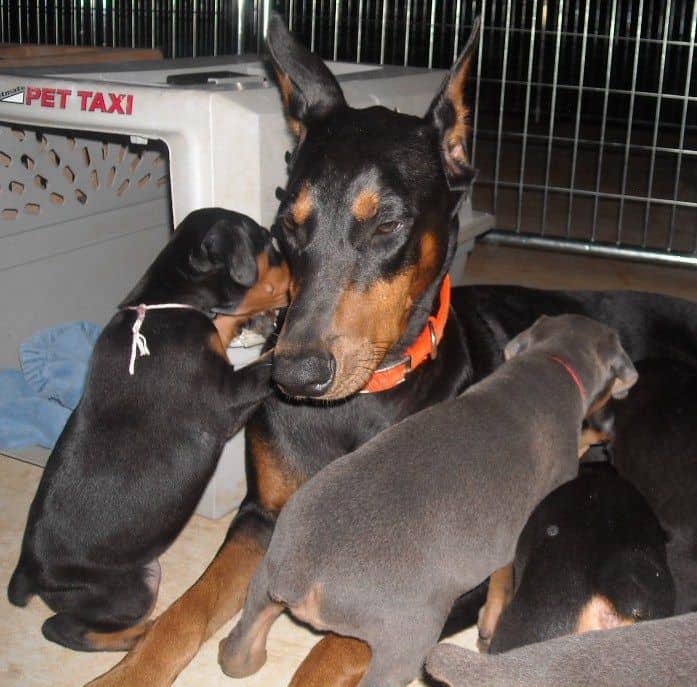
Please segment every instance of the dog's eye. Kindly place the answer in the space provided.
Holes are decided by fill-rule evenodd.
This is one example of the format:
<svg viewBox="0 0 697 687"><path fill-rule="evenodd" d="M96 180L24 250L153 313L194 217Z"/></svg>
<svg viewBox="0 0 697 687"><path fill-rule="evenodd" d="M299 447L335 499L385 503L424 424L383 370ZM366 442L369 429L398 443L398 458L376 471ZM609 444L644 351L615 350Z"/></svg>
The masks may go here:
<svg viewBox="0 0 697 687"><path fill-rule="evenodd" d="M381 235L388 235L400 230L403 226L403 222L393 221L385 222L381 224L376 228L375 233Z"/></svg>

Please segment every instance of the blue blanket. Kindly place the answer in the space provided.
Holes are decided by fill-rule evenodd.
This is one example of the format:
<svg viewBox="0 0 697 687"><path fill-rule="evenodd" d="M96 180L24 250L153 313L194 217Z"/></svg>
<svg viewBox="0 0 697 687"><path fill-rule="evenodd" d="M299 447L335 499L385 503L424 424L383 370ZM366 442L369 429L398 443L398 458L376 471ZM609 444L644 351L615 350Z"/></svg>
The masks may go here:
<svg viewBox="0 0 697 687"><path fill-rule="evenodd" d="M35 334L21 345L19 354L21 370L0 370L0 448L13 449L34 445L52 448L81 397L92 350L102 328L93 323L81 321L64 324Z"/></svg>

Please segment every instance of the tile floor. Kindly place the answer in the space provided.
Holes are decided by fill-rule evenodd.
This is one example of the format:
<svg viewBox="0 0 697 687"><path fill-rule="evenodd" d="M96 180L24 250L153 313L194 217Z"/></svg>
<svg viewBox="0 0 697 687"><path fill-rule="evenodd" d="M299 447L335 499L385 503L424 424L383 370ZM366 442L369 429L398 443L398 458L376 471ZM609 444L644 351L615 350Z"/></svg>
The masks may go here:
<svg viewBox="0 0 697 687"><path fill-rule="evenodd" d="M88 654L69 651L43 640L39 627L50 612L35 598L26 609L17 609L8 604L4 591L18 556L21 535L29 505L40 476L40 469L0 455L0 607L0 687L76 687L104 671L119 659L120 654ZM697 300L697 270L670 268L485 245L476 248L467 266L467 280L471 283L514 283L547 288L620 288L651 290ZM208 643L176 682L176 687L263 687L284 686L299 663L318 637L284 617L274 626L269 643L269 659L264 669L254 677L234 682L221 673L216 662L217 644L230 628L230 624ZM196 515L162 561L163 579L156 613L160 612L194 581L214 554L224 536L230 517L215 522ZM475 630L471 628L452 640L469 648L474 648Z"/></svg>

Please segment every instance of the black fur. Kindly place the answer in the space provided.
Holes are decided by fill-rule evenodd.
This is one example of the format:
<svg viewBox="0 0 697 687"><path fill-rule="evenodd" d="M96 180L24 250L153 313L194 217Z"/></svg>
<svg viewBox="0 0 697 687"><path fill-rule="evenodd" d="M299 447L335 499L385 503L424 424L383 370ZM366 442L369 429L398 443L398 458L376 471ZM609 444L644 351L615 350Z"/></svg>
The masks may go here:
<svg viewBox="0 0 697 687"><path fill-rule="evenodd" d="M490 653L500 653L523 645L575 633L583 607L596 595L609 602L608 612L614 611L600 626L606 629L623 621L641 621L667 617L675 611L675 589L666 558L666 537L655 515L638 491L606 463L582 465L579 477L558 488L543 500L531 515L519 538L514 561L515 592L511 603L503 612L489 648Z"/></svg>
<svg viewBox="0 0 697 687"><path fill-rule="evenodd" d="M158 556L168 548L192 514L217 463L225 441L238 431L261 401L270 394L270 363L267 358L236 373L211 342L218 334L208 313L214 309L235 310L258 278L257 259L262 252L273 253L267 232L247 217L220 209L205 209L189 214L122 306L171 302L189 304L197 309L148 310L140 332L146 336L151 355L136 359L134 376L128 374L135 311L119 309L96 342L83 395L50 456L29 513L20 559L9 585L9 601L22 606L37 593L56 614L43 627L46 638L76 649L93 649L88 632L113 632L132 626L148 615L156 597L159 575Z"/></svg>

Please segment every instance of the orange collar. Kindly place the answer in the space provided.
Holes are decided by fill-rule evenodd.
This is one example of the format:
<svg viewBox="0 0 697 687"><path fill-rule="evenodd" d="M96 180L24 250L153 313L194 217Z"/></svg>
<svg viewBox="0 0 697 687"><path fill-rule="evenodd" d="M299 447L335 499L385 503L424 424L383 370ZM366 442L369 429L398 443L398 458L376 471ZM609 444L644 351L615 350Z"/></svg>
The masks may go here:
<svg viewBox="0 0 697 687"><path fill-rule="evenodd" d="M441 285L439 297L440 301L438 311L435 316L429 316L426 325L414 342L407 348L399 361L387 367L377 369L360 393L373 393L388 390L404 381L406 375L414 370L428 359L436 359L438 353L437 348L442 339L450 308L450 294L451 284L450 277L447 273Z"/></svg>

